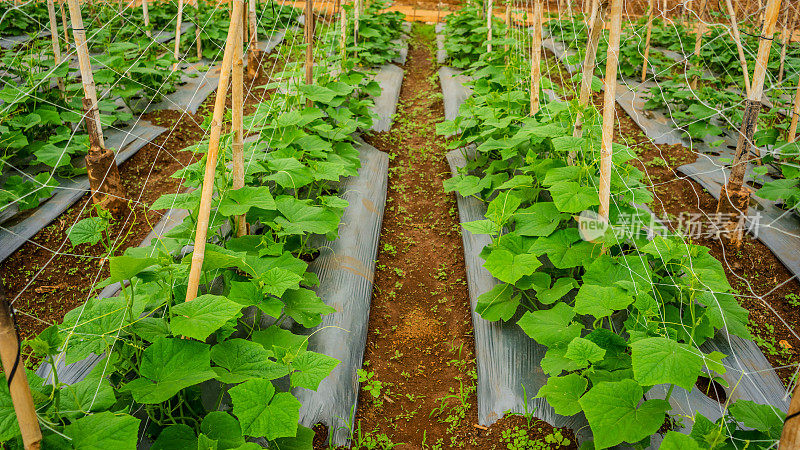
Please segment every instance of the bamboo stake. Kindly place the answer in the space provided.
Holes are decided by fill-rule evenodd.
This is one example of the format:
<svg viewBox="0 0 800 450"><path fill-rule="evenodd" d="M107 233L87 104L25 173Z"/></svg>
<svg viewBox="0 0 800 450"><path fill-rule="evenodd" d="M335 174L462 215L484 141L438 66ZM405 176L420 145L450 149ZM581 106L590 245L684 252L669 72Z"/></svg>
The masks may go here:
<svg viewBox="0 0 800 450"><path fill-rule="evenodd" d="M175 62L173 66L173 71L178 70L179 64L181 34L182 20L184 2L183 0L179 0L178 6L175 37L174 38L175 43L174 48L174 56Z"/></svg>
<svg viewBox="0 0 800 450"><path fill-rule="evenodd" d="M746 95L749 96L751 91L749 75L749 70L743 48L738 28L736 16L736 10L733 6L730 0L726 0L726 5L730 16L731 26L731 34L736 44L740 63L742 67L743 75L743 80L744 82Z"/></svg>
<svg viewBox="0 0 800 450"><path fill-rule="evenodd" d="M244 86L243 67L243 45L244 39L243 32L245 28L243 22L240 26L241 30L237 30L234 33L238 38L235 43L232 67L232 129L234 133L232 149L232 160L233 164L232 173L232 189L241 189L244 185L244 155L243 151L244 147L243 126L243 90ZM234 219L236 235L240 237L247 234L247 228L246 215L242 214Z"/></svg>
<svg viewBox="0 0 800 450"><path fill-rule="evenodd" d="M538 112L540 105L540 88L541 66L541 42L543 17L541 0L535 0L533 14L533 34L531 46L531 73L530 114L531 116Z"/></svg>
<svg viewBox="0 0 800 450"><path fill-rule="evenodd" d="M794 32L798 18L798 12L800 12L800 7L796 8L791 21L791 25L788 21L789 17L790 3L787 2L786 22L783 29L782 36L782 46L781 50L779 71L778 78L778 84L782 83L784 72L784 66L787 50L791 42L791 37L794 33Z"/></svg>
<svg viewBox="0 0 800 450"><path fill-rule="evenodd" d="M148 5L148 0L142 0L142 9L144 20L144 24L146 29L145 31L147 36L150 37L152 36L150 28L150 21Z"/></svg>
<svg viewBox="0 0 800 450"><path fill-rule="evenodd" d="M791 450L800 448L800 420L797 419L800 412L800 384L796 380L788 412L784 424L781 436L779 443L778 450Z"/></svg>
<svg viewBox="0 0 800 450"><path fill-rule="evenodd" d="M0 281L0 361L7 380L13 374L8 386L23 441L24 449L29 450L38 450L41 444L42 436L25 369L24 363L21 359L20 345L11 313L11 309L7 301L2 281Z"/></svg>
<svg viewBox="0 0 800 450"><path fill-rule="evenodd" d="M703 16L707 1L708 0L702 0L698 13L698 20L696 34L696 39L695 43L694 52L695 59L699 58L701 52L702 44L702 37L705 32L705 23L703 20ZM690 86L692 90L696 90L698 78L695 74L692 78L690 82ZM692 67L695 67L694 63Z"/></svg>
<svg viewBox="0 0 800 450"><path fill-rule="evenodd" d="M615 94L617 82L617 67L619 59L619 49L622 13L622 0L612 0L609 13L610 27L610 32L606 63L606 72L605 77L601 151L599 194L600 203L599 210L599 216L608 223L610 203L610 189L612 158L612 147L615 117Z"/></svg>
<svg viewBox="0 0 800 450"><path fill-rule="evenodd" d="M214 178L218 156L220 138L225 109L228 86L231 76L232 62L237 35L236 31L241 24L243 0L233 0L233 13L231 17L222 63L220 69L219 79L213 115L210 130L209 146L206 158L206 164L201 194L201 200L198 215L194 246L186 296L186 301L193 300L197 296L204 257L211 205Z"/></svg>
<svg viewBox="0 0 800 450"><path fill-rule="evenodd" d="M257 78L260 73L261 55L262 53L258 47L257 26L256 0L249 0L249 31L248 54L248 78L253 79Z"/></svg>
<svg viewBox="0 0 800 450"><path fill-rule="evenodd" d="M577 115L573 130L573 137L582 137L582 121L581 111L589 102L591 91L591 85L594 74L596 55L598 45L604 26L603 21L603 17L606 4L600 0L594 0L592 15L593 19L585 56L582 67L582 75ZM571 164L574 160L575 152L573 151L568 154L568 162Z"/></svg>
<svg viewBox="0 0 800 450"><path fill-rule="evenodd" d="M493 21L492 19L493 15L493 0L488 0L487 13L486 15L488 31L487 32L487 52L490 53L492 52L492 46L491 41L493 37L493 31L492 27Z"/></svg>
<svg viewBox="0 0 800 450"><path fill-rule="evenodd" d="M347 21L347 16L346 11L343 6L340 9L340 17L341 25L340 23L341 31L341 40L340 44L341 48L342 60L343 62L346 57L346 47L347 43L346 39Z"/></svg>
<svg viewBox="0 0 800 450"><path fill-rule="evenodd" d="M98 132L98 143L101 148L105 150L105 144L102 132L102 127L97 107L98 103L97 99L96 88L93 77L86 40L86 36L78 0L68 0L72 28L85 96L91 103L91 112L86 121L93 121Z"/></svg>
<svg viewBox="0 0 800 450"><path fill-rule="evenodd" d="M360 4L361 0L354 0L354 44L357 46L359 34L359 30L360 8Z"/></svg>
<svg viewBox="0 0 800 450"><path fill-rule="evenodd" d="M49 18L49 22L55 65L58 66L61 62L61 56L57 26L57 21L54 3L54 0L47 0L47 5ZM58 77L57 82L58 88L63 95L65 87L63 77Z"/></svg>
<svg viewBox="0 0 800 450"><path fill-rule="evenodd" d="M506 40L510 38L511 28L511 0L506 1L505 17L506 31L505 36ZM504 43L504 53L508 53L509 47L508 43Z"/></svg>
<svg viewBox="0 0 800 450"><path fill-rule="evenodd" d="M788 132L788 142L793 143L796 139L796 132L798 120L798 116L800 115L800 82L799 80L793 103L791 123Z"/></svg>
<svg viewBox="0 0 800 450"><path fill-rule="evenodd" d="M67 45L68 47L70 43L70 42L68 30L68 25L66 16L64 8L64 3L63 1L59 1L59 5L62 22L62 25L64 34L64 38Z"/></svg>
<svg viewBox="0 0 800 450"><path fill-rule="evenodd" d="M653 0L649 0L648 7L648 15L646 35L644 55L643 56L643 65L642 69L641 82L644 83L646 79L648 60L650 48L650 43L652 30L653 16Z"/></svg>
<svg viewBox="0 0 800 450"><path fill-rule="evenodd" d="M741 244L743 232L738 219L747 213L750 193L749 189L743 186L744 179L757 119L761 106L761 99L763 92L763 86L766 75L770 49L780 7L781 0L768 0L755 68L751 87L751 91L746 103L735 154L731 167L731 173L727 185L722 188L716 211L723 217L731 217L725 225L731 243L738 248Z"/></svg>
<svg viewBox="0 0 800 450"><path fill-rule="evenodd" d="M305 41L306 45L305 60L305 84L309 85L313 83L313 45L315 32L314 25L313 0L306 0L305 9ZM308 99L308 106L312 106L312 102Z"/></svg>

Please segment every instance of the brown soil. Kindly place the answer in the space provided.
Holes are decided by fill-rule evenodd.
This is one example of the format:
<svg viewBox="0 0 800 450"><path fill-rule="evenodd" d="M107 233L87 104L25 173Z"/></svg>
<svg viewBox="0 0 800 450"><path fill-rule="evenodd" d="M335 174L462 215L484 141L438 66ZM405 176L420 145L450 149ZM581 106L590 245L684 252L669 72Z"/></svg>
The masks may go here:
<svg viewBox="0 0 800 450"><path fill-rule="evenodd" d="M569 431L555 430L544 422L532 421L530 428L523 417L509 417L487 429L478 425L474 344L462 243L454 195L445 193L441 183L451 176L445 158L445 139L435 135L435 123L443 121L443 110L430 40L415 32L412 37L397 117L390 132L368 136L369 143L390 154L389 190L380 243L364 366L363 370L374 375L370 382L362 383L355 423L354 448L366 448L372 443L381 443L376 448L390 448L389 442L402 445L397 448L420 449L442 444L440 448L505 448L512 434L525 430L527 437L549 444L555 433L570 440L571 446L551 445L554 449L574 447L575 438ZM365 388L376 381L382 384L379 395L375 396Z"/></svg>
<svg viewBox="0 0 800 450"><path fill-rule="evenodd" d="M73 248L67 237L67 232L71 226L90 214L91 203L88 193L52 223L36 234L33 238L0 264L0 268L8 297L17 311L20 333L22 339L34 336L49 326L62 320L65 313L85 302L91 294L91 287L108 276L108 267L102 256L106 249L100 244L89 246L85 244ZM163 194L180 192L181 180L170 178L173 173L197 160L201 156L180 150L200 141L205 135L201 127L204 117L211 114L216 96L213 92L194 115L168 110L146 114L142 118L169 130L146 145L120 167L120 175L132 206L131 211L114 221L111 236L118 247L117 254L132 246L137 246L154 227L166 211L149 211L149 206ZM271 80L263 75L253 81L245 81L245 93L250 92L245 101L245 115L270 93L252 86L266 85ZM265 72L274 73L278 58L268 54L263 61ZM227 100L230 106L230 89Z"/></svg>
<svg viewBox="0 0 800 450"><path fill-rule="evenodd" d="M750 328L755 340L784 383L788 386L800 355L800 341L794 335L800 328L800 317L797 313L797 306L800 301L800 284L793 275L762 242L748 235L741 249L729 248L717 237L703 237L692 242L709 247L713 256L722 262L729 281L739 295L740 304L750 311ZM696 161L698 154L680 145L656 145L649 139L627 113L617 104L614 141L624 144L636 150L639 159L633 163L645 173L645 182L650 184L656 199L649 205L658 216L672 219L671 226L683 214L697 214L711 215L716 212L717 200L697 182L677 171L677 167ZM568 87L567 77L557 72L563 69L552 54L546 53L552 81ZM603 98L601 93L596 93L592 99L596 108L602 108Z"/></svg>

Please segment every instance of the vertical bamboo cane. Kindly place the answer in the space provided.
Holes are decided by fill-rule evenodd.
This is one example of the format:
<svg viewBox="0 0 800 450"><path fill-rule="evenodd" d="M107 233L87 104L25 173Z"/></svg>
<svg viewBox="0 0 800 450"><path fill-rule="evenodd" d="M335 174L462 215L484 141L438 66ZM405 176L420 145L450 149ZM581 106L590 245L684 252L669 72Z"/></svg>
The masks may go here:
<svg viewBox="0 0 800 450"><path fill-rule="evenodd" d="M315 31L314 26L313 0L306 0L305 9L305 41L306 45L305 60L305 83L309 85L313 83L313 47ZM308 106L312 106L312 102L308 99Z"/></svg>
<svg viewBox="0 0 800 450"><path fill-rule="evenodd" d="M619 49L622 13L622 0L612 0L609 13L610 27L610 32L606 63L602 130L599 193L600 204L599 209L599 216L607 222L609 218L610 204L610 187L612 163L612 147L615 118L615 94L617 82L617 67L619 59Z"/></svg>
<svg viewBox="0 0 800 450"><path fill-rule="evenodd" d="M24 448L28 450L39 450L41 443L42 437L36 412L26 374L24 363L21 359L20 346L11 314L11 310L7 302L2 281L0 281L0 362L7 379L13 371L14 375L8 387L22 437Z"/></svg>
<svg viewBox="0 0 800 450"><path fill-rule="evenodd" d="M47 0L47 4L52 44L54 55L54 61L56 66L61 63L61 55L59 41L59 36L57 26L57 21L54 3L54 0ZM63 78L59 77L57 80L58 89L63 93L65 88Z"/></svg>
<svg viewBox="0 0 800 450"><path fill-rule="evenodd" d="M731 167L730 177L726 186L722 188L716 211L723 217L728 216L732 219L727 221L725 228L729 234L729 240L736 248L741 245L743 231L739 224L739 216L744 216L747 212L749 201L749 189L743 186L744 178L749 157L751 144L760 108L764 81L766 76L768 60L778 14L780 10L781 0L768 0L755 68L751 87L751 91L746 103L735 154Z"/></svg>
<svg viewBox="0 0 800 450"><path fill-rule="evenodd" d="M492 52L492 46L491 41L493 37L493 31L492 26L493 22L492 17L493 19L493 0L488 0L487 13L486 15L488 31L487 32L487 52L490 53Z"/></svg>
<svg viewBox="0 0 800 450"><path fill-rule="evenodd" d="M702 37L705 32L705 23L703 19L704 11L706 6L707 0L702 0L698 13L697 12L698 19L696 31L696 38L694 50L694 55L696 59L700 56L702 45ZM698 76L693 76L690 82L690 86L692 90L697 88Z"/></svg>
<svg viewBox="0 0 800 450"><path fill-rule="evenodd" d="M798 120L798 116L800 115L800 80L796 89L792 110L792 114L791 123L788 132L788 142L795 142L796 138L796 132Z"/></svg>
<svg viewBox="0 0 800 450"><path fill-rule="evenodd" d="M342 58L342 62L346 57L346 48L347 42L346 38L347 38L346 34L347 26L347 15L342 3L342 7L340 7L340 19L341 35L340 42Z"/></svg>
<svg viewBox="0 0 800 450"><path fill-rule="evenodd" d="M248 78L253 79L257 78L260 73L261 56L262 52L258 49L257 24L258 19L256 12L256 0L249 0L249 6L248 10L249 18L249 32L250 36L248 46Z"/></svg>
<svg viewBox="0 0 800 450"><path fill-rule="evenodd" d="M665 24L666 23L667 17L667 8L668 10L667 0L663 0L662 13L661 11L662 20Z"/></svg>
<svg viewBox="0 0 800 450"><path fill-rule="evenodd" d="M511 0L506 0L505 19L506 29L505 38L508 39L510 38L511 28ZM507 42L504 46L504 53L508 53L509 47Z"/></svg>
<svg viewBox="0 0 800 450"><path fill-rule="evenodd" d="M800 448L800 419L798 416L800 412L800 382L796 381L786 420L784 424L779 444L778 450L791 450Z"/></svg>
<svg viewBox="0 0 800 450"><path fill-rule="evenodd" d="M644 83L646 79L648 60L650 48L650 43L652 30L653 16L653 8L654 4L653 0L649 0L648 7L648 15L646 35L644 55L643 56L643 65L642 69L641 82Z"/></svg>
<svg viewBox="0 0 800 450"><path fill-rule="evenodd" d="M360 4L362 0L354 0L354 44L358 45L359 30L360 8Z"/></svg>
<svg viewBox="0 0 800 450"><path fill-rule="evenodd" d="M145 31L147 36L151 38L150 21L148 5L148 0L142 0L142 9L144 20L144 24L146 29Z"/></svg>
<svg viewBox="0 0 800 450"><path fill-rule="evenodd" d="M242 16L243 0L233 0L233 13L231 17L222 63L220 69L219 80L210 130L209 146L206 158L206 162L196 229L194 246L186 296L186 301L193 300L197 296L204 257L211 205L214 180L219 149L219 144L225 109L228 86L231 76L231 69L236 39L241 35L235 31L240 27Z"/></svg>
<svg viewBox="0 0 800 450"><path fill-rule="evenodd" d="M93 121L98 131L99 144L101 148L105 148L105 144L102 132L102 127L97 109L97 99L96 88L90 63L85 31L78 0L68 0L72 28L81 75L85 96L91 101L92 109L91 115L87 117L87 121Z"/></svg>
<svg viewBox="0 0 800 450"><path fill-rule="evenodd" d="M744 84L745 86L746 95L749 96L751 88L750 86L749 71L740 36L737 23L736 9L732 5L731 0L726 0L726 6L730 16L731 26L731 33L736 45L740 63L742 67Z"/></svg>
<svg viewBox="0 0 800 450"><path fill-rule="evenodd" d="M591 92L591 85L594 75L596 55L598 45L604 27L603 22L604 11L606 6L604 2L600 0L593 1L593 9L592 13L593 19L591 27L585 56L582 67L582 74L581 85L579 93L579 106L573 130L573 136L578 137L582 137L582 122L581 109L589 103ZM571 164L576 154L573 150L568 156L568 162Z"/></svg>
<svg viewBox="0 0 800 450"><path fill-rule="evenodd" d="M177 70L179 65L180 47L181 36L182 18L183 12L184 0L179 0L178 5L176 28L174 40L175 41L174 50L174 54L175 62L173 66L173 70Z"/></svg>
<svg viewBox="0 0 800 450"><path fill-rule="evenodd" d="M534 22L533 26L531 48L531 72L530 115L534 115L539 110L540 104L540 88L541 66L541 42L543 17L542 8L542 0L535 0L533 12L533 18Z"/></svg>
<svg viewBox="0 0 800 450"><path fill-rule="evenodd" d="M64 2L59 0L59 5L62 22L65 43L69 46L70 42L69 36L67 19L64 8Z"/></svg>
<svg viewBox="0 0 800 450"><path fill-rule="evenodd" d="M788 22L790 9L789 4L791 3L787 2L787 10L786 19L787 21L784 25L782 36L782 46L781 50L779 71L778 78L778 84L782 83L784 72L784 65L788 47L791 43L791 38L794 33L798 18L798 12L800 12L800 7L796 8L792 18L791 23Z"/></svg>
<svg viewBox="0 0 800 450"><path fill-rule="evenodd" d="M244 185L244 155L243 151L244 147L243 126L243 90L244 86L243 67L243 45L244 39L243 32L245 28L243 22L234 33L237 38L235 43L233 60L232 65L232 75L231 79L232 89L232 129L234 133L232 149L232 160L233 164L232 173L232 189L241 189ZM240 237L247 234L247 228L246 215L242 214L234 219L236 235ZM244 19L244 13L242 19Z"/></svg>

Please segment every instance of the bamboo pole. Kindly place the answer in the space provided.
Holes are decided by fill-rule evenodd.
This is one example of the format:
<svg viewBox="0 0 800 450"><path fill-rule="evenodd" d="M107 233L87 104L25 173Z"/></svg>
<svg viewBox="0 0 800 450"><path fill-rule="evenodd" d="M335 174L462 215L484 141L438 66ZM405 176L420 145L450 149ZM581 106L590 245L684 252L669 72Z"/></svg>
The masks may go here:
<svg viewBox="0 0 800 450"><path fill-rule="evenodd" d="M538 112L540 105L540 88L541 66L541 42L543 17L541 0L535 0L533 12L533 32L531 47L531 71L530 114L531 116Z"/></svg>
<svg viewBox="0 0 800 450"><path fill-rule="evenodd" d="M98 135L97 137L99 146L104 149L105 145L99 114L97 107L98 103L95 84L91 67L83 22L79 5L78 0L68 0L72 28L81 75L82 82L85 96L91 103L91 109L90 114L87 118L87 123L94 122Z"/></svg>
<svg viewBox="0 0 800 450"><path fill-rule="evenodd" d="M696 37L694 51L694 56L697 60L700 56L702 45L702 37L706 30L705 23L703 19L704 12L706 7L707 0L702 0L699 10L697 14L698 18L696 33ZM690 82L690 86L692 90L696 90L698 78L695 74L692 78ZM694 63L692 67L697 67Z"/></svg>
<svg viewBox="0 0 800 450"><path fill-rule="evenodd" d="M800 80L796 89L792 110L792 114L791 123L788 132L788 142L793 143L796 139L796 132L798 120L798 116L800 115Z"/></svg>
<svg viewBox="0 0 800 450"><path fill-rule="evenodd" d="M492 18L493 16L493 0L488 0L487 12L486 16L488 32L487 30L487 52L490 53L492 52L492 46L491 41L493 37L493 30L492 26L493 22Z"/></svg>
<svg viewBox="0 0 800 450"><path fill-rule="evenodd" d="M53 49L55 66L58 66L61 62L61 55L59 41L59 36L57 26L57 21L55 9L54 0L47 0L47 4L52 45ZM63 96L65 88L63 76L57 79L57 85Z"/></svg>
<svg viewBox="0 0 800 450"><path fill-rule="evenodd" d="M508 39L510 38L511 28L511 0L506 0L505 18L506 30L505 34L505 38ZM508 53L509 47L508 43L504 43L504 53Z"/></svg>
<svg viewBox="0 0 800 450"><path fill-rule="evenodd" d="M340 42L342 61L346 58L346 47L347 43L346 39L347 23L347 14L345 9L342 4L339 11L340 15L340 21L341 33Z"/></svg>
<svg viewBox="0 0 800 450"><path fill-rule="evenodd" d="M791 37L794 33L798 18L798 12L800 12L800 7L796 8L790 24L789 21L790 3L787 1L787 11L785 19L786 19L782 33L782 46L781 50L779 71L778 78L778 84L782 83L783 79L785 65L784 67L788 47L791 43Z"/></svg>
<svg viewBox="0 0 800 450"><path fill-rule="evenodd" d="M197 296L204 257L211 205L213 186L219 149L219 144L225 110L227 92L230 79L235 43L242 17L243 0L233 0L233 8L220 71L218 85L210 131L209 146L206 158L206 162L196 229L194 246L186 296L186 301L193 300Z"/></svg>
<svg viewBox="0 0 800 450"><path fill-rule="evenodd" d="M591 91L591 85L594 75L596 55L598 45L604 26L603 21L604 11L606 5L604 1L598 0L594 0L592 4L592 23L587 44L587 48L582 67L582 75L577 115L573 130L573 136L578 137L582 137L582 110L589 102ZM571 164L574 160L575 152L571 151L568 157L568 162Z"/></svg>
<svg viewBox="0 0 800 450"><path fill-rule="evenodd" d="M175 62L173 66L173 70L178 70L179 65L181 33L182 21L184 2L183 0L178 0L178 7L176 25L176 30L174 40L175 41L174 48L174 56Z"/></svg>
<svg viewBox="0 0 800 450"><path fill-rule="evenodd" d="M232 160L233 164L232 173L232 189L239 189L244 187L244 161L243 112L243 90L244 86L243 61L244 23L240 24L241 30L237 30L234 33L237 37L234 48L234 53L232 65L232 129L234 133L232 149ZM246 214L235 217L234 220L236 235L240 237L247 234L247 229Z"/></svg>
<svg viewBox="0 0 800 450"><path fill-rule="evenodd" d="M648 15L646 35L644 55L643 56L643 64L641 78L641 82L644 83L646 79L648 60L650 48L650 43L652 31L653 17L653 10L654 2L653 0L649 0L648 5Z"/></svg>
<svg viewBox="0 0 800 450"><path fill-rule="evenodd" d="M67 19L64 8L64 2L59 0L59 5L62 22L65 43L69 46L70 42L69 36Z"/></svg>
<svg viewBox="0 0 800 450"><path fill-rule="evenodd" d="M150 23L150 19L148 5L148 0L142 0L142 9L144 20L145 30L146 36L151 37Z"/></svg>
<svg viewBox="0 0 800 450"><path fill-rule="evenodd" d="M800 418L797 416L800 415L800 383L796 379L794 389L788 412L784 424L778 447L778 450L791 450L800 448Z"/></svg>
<svg viewBox="0 0 800 450"><path fill-rule="evenodd" d="M25 450L38 450L41 444L42 436L24 365L22 358L20 345L11 313L11 308L7 301L2 281L0 281L0 361L7 380L11 398L14 407Z"/></svg>
<svg viewBox="0 0 800 450"><path fill-rule="evenodd" d="M306 45L305 58L305 82L308 86L313 83L313 48L315 29L313 6L313 0L306 0L305 9L305 41ZM313 105L309 99L308 106Z"/></svg>
<svg viewBox="0 0 800 450"><path fill-rule="evenodd" d="M248 10L249 18L248 66L248 78L253 79L257 78L261 71L261 57L262 53L258 46L257 27L256 0L249 0L249 6Z"/></svg>
<svg viewBox="0 0 800 450"><path fill-rule="evenodd" d="M612 147L615 117L615 94L617 82L617 67L619 59L619 49L622 13L622 0L612 0L609 12L610 30L609 41L606 60L603 113L599 191L600 204L599 209L599 216L607 222L609 218L610 202L610 189L612 158Z"/></svg>
<svg viewBox="0 0 800 450"><path fill-rule="evenodd" d="M749 75L749 70L741 41L741 39L738 28L736 10L733 6L730 0L726 0L726 6L730 17L731 27L730 32L736 44L740 63L742 67L743 75L743 80L744 82L746 95L749 96L751 91Z"/></svg>
<svg viewBox="0 0 800 450"><path fill-rule="evenodd" d="M363 0L354 0L354 43L357 47L358 42L359 32L360 8L360 2Z"/></svg>
<svg viewBox="0 0 800 450"><path fill-rule="evenodd" d="M725 226L730 241L736 248L741 245L743 231L739 223L739 217L747 214L750 190L743 186L744 178L749 158L751 144L760 108L764 81L766 76L770 50L781 2L781 0L768 0L765 16L751 88L750 94L747 98L735 154L728 183L722 188L716 211L723 217L731 217L726 222Z"/></svg>

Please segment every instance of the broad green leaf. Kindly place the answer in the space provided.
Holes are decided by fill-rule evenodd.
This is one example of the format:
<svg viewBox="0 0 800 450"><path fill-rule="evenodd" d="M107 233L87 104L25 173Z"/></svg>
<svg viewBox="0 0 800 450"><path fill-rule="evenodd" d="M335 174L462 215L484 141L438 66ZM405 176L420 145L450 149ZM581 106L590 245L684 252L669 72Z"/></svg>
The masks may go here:
<svg viewBox="0 0 800 450"><path fill-rule="evenodd" d="M552 308L547 310L531 311L526 312L524 316L517 322L526 334L540 344L549 347L566 347L573 339L580 336L583 325L571 322L575 316L575 312L571 307L564 303L558 303Z"/></svg>
<svg viewBox="0 0 800 450"><path fill-rule="evenodd" d="M172 316L170 320L170 328L174 335L188 337L203 341L229 321L239 315L241 310L241 305L224 297L210 294L204 294L192 300L177 304L171 308Z"/></svg>
<svg viewBox="0 0 800 450"><path fill-rule="evenodd" d="M312 448L315 435L315 433L312 429L299 425L297 431L297 435L294 437L279 438L271 442L270 448L274 448L277 450L308 450Z"/></svg>
<svg viewBox="0 0 800 450"><path fill-rule="evenodd" d="M207 436L208 438L217 442L217 449L224 450L237 448L245 444L245 440L243 436L241 427L238 421L227 412L219 411L213 411L208 413L202 421L200 429L203 435Z"/></svg>
<svg viewBox="0 0 800 450"><path fill-rule="evenodd" d="M231 384L239 383L251 379L263 379L272 380L287 375L290 371L288 367L271 360L272 351L268 351L261 344L243 339L231 339L215 345L211 349L211 360L218 366L212 368L216 373L219 380L224 383Z"/></svg>
<svg viewBox="0 0 800 450"><path fill-rule="evenodd" d="M533 254L515 254L510 251L503 248L498 248L491 251L483 266L496 278L506 283L514 284L524 276L533 274L541 264L537 256Z"/></svg>
<svg viewBox="0 0 800 450"><path fill-rule="evenodd" d="M140 420L126 414L116 414L106 411L81 418L67 425L64 430L64 434L71 438L74 448L84 450L135 450L138 442L138 430Z"/></svg>
<svg viewBox="0 0 800 450"><path fill-rule="evenodd" d="M519 207L522 201L520 198L511 191L504 191L489 203L485 217L500 225L505 224Z"/></svg>
<svg viewBox="0 0 800 450"><path fill-rule="evenodd" d="M110 270L110 276L106 281L108 284L116 282L121 282L125 280L129 280L143 270L157 263L158 258L142 258L125 255L109 258Z"/></svg>
<svg viewBox="0 0 800 450"><path fill-rule="evenodd" d="M0 378L0 442L4 442L20 435L20 430L17 421L16 413L14 407L10 394L5 375Z"/></svg>
<svg viewBox="0 0 800 450"><path fill-rule="evenodd" d="M599 198L597 189L588 186L584 186L572 181L566 182L561 181L548 188L551 194L554 202L559 211L566 213L579 213L593 206L599 205Z"/></svg>
<svg viewBox="0 0 800 450"><path fill-rule="evenodd" d="M183 424L169 426L164 429L153 444L150 450L182 450L196 447L197 443L197 438L191 427Z"/></svg>
<svg viewBox="0 0 800 450"><path fill-rule="evenodd" d="M73 246L75 246L86 243L93 245L97 244L103 236L103 232L108 228L108 221L98 217L90 217L81 220L71 227L69 229L67 233L69 239Z"/></svg>
<svg viewBox="0 0 800 450"><path fill-rule="evenodd" d="M263 293L260 287L251 281L239 282L233 281L228 296L229 299L240 304L249 306L254 305L258 307L263 312L277 319L281 314L283 307L283 302L276 298ZM275 268L268 271L268 273L274 270L283 272L296 279L293 283L286 287L297 287L300 277L290 272L280 269ZM269 287L272 285L266 284L265 287ZM281 296L285 290L281 292Z"/></svg>
<svg viewBox="0 0 800 450"><path fill-rule="evenodd" d="M316 326L321 322L321 315L336 312L335 308L327 305L312 291L308 289L301 288L286 291L282 298L285 305L285 313L304 327L309 328Z"/></svg>
<svg viewBox="0 0 800 450"><path fill-rule="evenodd" d="M303 235L307 233L325 234L338 229L340 217L335 211L322 207L309 205L305 202L292 197L287 196L277 199L277 208L283 216L275 219L276 223L284 229L277 234L281 235L296 234Z"/></svg>
<svg viewBox="0 0 800 450"><path fill-rule="evenodd" d="M561 221L569 218L569 215L560 213L553 202L539 202L534 204L530 207L518 210L514 214L515 228L515 232L523 236L547 236L557 229Z"/></svg>
<svg viewBox="0 0 800 450"><path fill-rule="evenodd" d="M545 398L549 404L553 407L556 414L567 416L571 416L581 411L579 400L586 391L588 384L588 380L580 375L575 373L562 376L552 376L547 379L547 384L541 387L536 396L538 398Z"/></svg>
<svg viewBox="0 0 800 450"><path fill-rule="evenodd" d="M668 338L658 337L652 337L638 340L630 344L632 351L632 360L635 379L642 385L647 386L662 384L674 384L687 390L691 390L701 372L703 365L703 357L700 351L691 347Z"/></svg>
<svg viewBox="0 0 800 450"><path fill-rule="evenodd" d="M781 436L784 420L786 414L775 407L770 405L763 405L747 400L738 399L729 408L730 413L736 421L741 423L746 427L752 428L766 433L775 440Z"/></svg>
<svg viewBox="0 0 800 450"><path fill-rule="evenodd" d="M234 387L229 390L233 406L233 414L238 417L245 436L263 437L269 440L284 437L292 437L296 435L298 426L300 403L291 393L276 393L273 384L266 380L249 380Z"/></svg>
<svg viewBox="0 0 800 450"><path fill-rule="evenodd" d="M675 431L669 431L665 436L658 450L702 450L702 448L691 436Z"/></svg>
<svg viewBox="0 0 800 450"><path fill-rule="evenodd" d="M492 221L485 219L482 220L480 220L469 222L465 222L461 224L464 230L468 231L473 234L486 234L495 235L499 233L496 226Z"/></svg>
<svg viewBox="0 0 800 450"><path fill-rule="evenodd" d="M617 287L611 287L588 284L584 284L577 293L575 300L575 310L578 314L591 315L598 318L609 316L619 310L625 309L635 301L633 297L627 294L625 290Z"/></svg>
<svg viewBox="0 0 800 450"><path fill-rule="evenodd" d="M548 286L543 289L536 286L537 298L541 303L548 305L554 303L562 298L574 288L578 287L577 281L572 278L567 277L563 277L556 280L552 287Z"/></svg>
<svg viewBox="0 0 800 450"><path fill-rule="evenodd" d="M596 363L600 361L604 358L606 351L590 340L578 337L571 341L568 345L565 357L575 362L581 368L588 367L589 363Z"/></svg>
<svg viewBox="0 0 800 450"><path fill-rule="evenodd" d="M60 400L60 413L77 417L94 412L102 411L111 408L116 401L114 391L107 380L94 376L90 376L85 379L77 383L65 386L61 389Z"/></svg>
<svg viewBox="0 0 800 450"><path fill-rule="evenodd" d="M671 408L667 400L649 400L642 402L643 391L641 386L631 379L615 382L601 382L590 389L579 401L588 421L594 436L595 448L601 449L610 447L624 442L635 443L653 434L663 425L666 413Z"/></svg>
<svg viewBox="0 0 800 450"><path fill-rule="evenodd" d="M216 375L210 368L210 353L209 346L203 343L180 338L164 338L157 340L144 350L140 370L142 377L135 379L127 384L127 389L131 391L135 400L140 403L153 404L164 402L184 388L195 385L212 378Z"/></svg>
<svg viewBox="0 0 800 450"><path fill-rule="evenodd" d="M512 295L514 292L513 286L509 284L501 283L496 285L489 291L482 294L478 297L475 310L484 320L495 321L500 320L507 321L515 314L520 302L520 295Z"/></svg>
<svg viewBox="0 0 800 450"><path fill-rule="evenodd" d="M232 189L228 191L226 196L222 200L219 205L218 210L222 215L231 216L246 214L250 209L254 207L266 210L274 210L276 206L275 202L270 192L269 187L265 186L253 187L245 186L238 189Z"/></svg>
<svg viewBox="0 0 800 450"><path fill-rule="evenodd" d="M292 368L296 370L290 376L292 387L301 387L316 391L321 381L330 374L333 369L341 362L336 359L320 353L310 351L306 351L297 356L292 362Z"/></svg>

